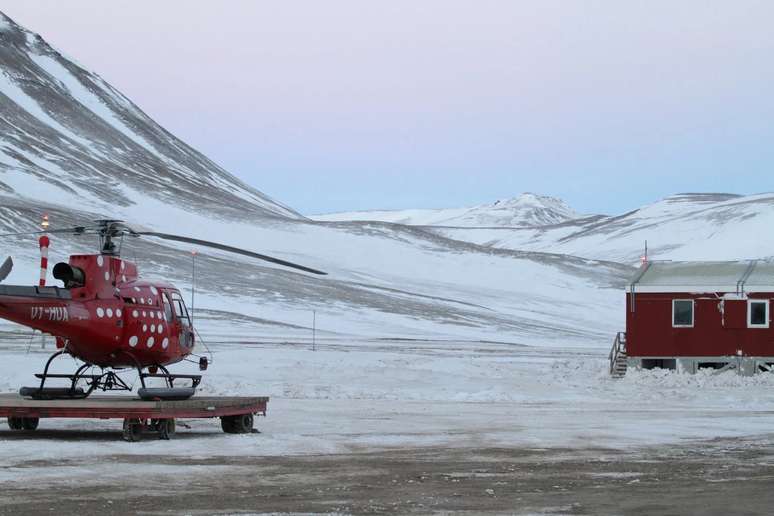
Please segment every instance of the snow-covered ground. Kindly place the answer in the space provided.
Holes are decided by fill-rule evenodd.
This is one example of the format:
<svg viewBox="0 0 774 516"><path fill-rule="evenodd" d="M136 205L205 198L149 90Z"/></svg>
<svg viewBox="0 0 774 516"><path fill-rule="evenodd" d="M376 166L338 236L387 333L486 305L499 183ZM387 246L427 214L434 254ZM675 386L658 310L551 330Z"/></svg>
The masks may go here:
<svg viewBox="0 0 774 516"><path fill-rule="evenodd" d="M341 453L418 447L469 448L504 447L549 448L636 448L652 445L684 444L723 437L759 436L770 433L774 420L774 375L741 378L733 373L684 375L663 371L633 371L623 380L610 380L604 355L597 349L552 350L500 344L458 341L412 342L323 340L313 352L310 342L229 343L215 346L215 361L203 384L202 394L271 395L268 417L257 421L261 434L237 436L222 434L216 421L188 421L189 428L180 428L178 438L170 442L148 440L139 445L120 441L120 421L43 420L39 431L58 430L40 437L24 438L0 428L0 482L18 482L34 478L41 481L94 475L93 467L52 467L48 461L65 461L87 457L91 465L99 456L130 455L155 455L190 457L231 457ZM46 355L35 346L29 353L21 346L3 352L5 358L0 364L0 391L11 391L31 381Z"/></svg>

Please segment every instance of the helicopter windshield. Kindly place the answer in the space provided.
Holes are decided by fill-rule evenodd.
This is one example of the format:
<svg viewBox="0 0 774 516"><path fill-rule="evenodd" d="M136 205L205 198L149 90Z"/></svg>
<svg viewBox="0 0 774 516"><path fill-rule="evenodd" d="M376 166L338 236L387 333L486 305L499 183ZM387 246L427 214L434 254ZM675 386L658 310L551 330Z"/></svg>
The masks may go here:
<svg viewBox="0 0 774 516"><path fill-rule="evenodd" d="M175 292L174 291L171 295L172 306L177 317L184 326L190 326L190 320L188 312L184 302L180 294ZM168 309L165 305L165 311Z"/></svg>

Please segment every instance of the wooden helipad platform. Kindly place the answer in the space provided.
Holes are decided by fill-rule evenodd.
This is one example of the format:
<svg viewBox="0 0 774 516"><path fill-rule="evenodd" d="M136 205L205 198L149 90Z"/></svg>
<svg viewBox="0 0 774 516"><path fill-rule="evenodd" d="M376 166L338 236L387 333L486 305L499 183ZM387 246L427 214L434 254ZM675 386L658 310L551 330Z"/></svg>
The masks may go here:
<svg viewBox="0 0 774 516"><path fill-rule="evenodd" d="M63 400L35 400L24 398L16 394L0 394L0 417L49 418L144 419L207 418L235 416L249 414L266 415L269 397L196 397L182 401L144 401L126 396L92 396L85 399Z"/></svg>

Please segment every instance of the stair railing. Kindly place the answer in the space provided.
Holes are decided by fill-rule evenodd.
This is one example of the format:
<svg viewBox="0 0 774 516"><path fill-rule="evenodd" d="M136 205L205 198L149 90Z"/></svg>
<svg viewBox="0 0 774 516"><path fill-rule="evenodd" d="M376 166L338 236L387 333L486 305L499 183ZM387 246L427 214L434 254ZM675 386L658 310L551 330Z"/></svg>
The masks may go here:
<svg viewBox="0 0 774 516"><path fill-rule="evenodd" d="M614 373L616 364L618 359L621 354L627 354L626 343L626 332L617 332L612 348L609 355L610 367L610 374L613 375Z"/></svg>

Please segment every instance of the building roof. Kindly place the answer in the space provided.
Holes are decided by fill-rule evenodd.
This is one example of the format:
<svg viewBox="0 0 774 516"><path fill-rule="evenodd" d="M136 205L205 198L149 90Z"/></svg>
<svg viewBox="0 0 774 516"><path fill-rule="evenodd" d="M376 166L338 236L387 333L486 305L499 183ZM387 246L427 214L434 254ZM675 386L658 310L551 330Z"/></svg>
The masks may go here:
<svg viewBox="0 0 774 516"><path fill-rule="evenodd" d="M724 293L765 292L774 292L774 262L766 260L752 260L750 261L729 261L721 262L703 261L687 262L653 261L643 265L627 287L627 292L680 292L691 293L720 292Z"/></svg>

